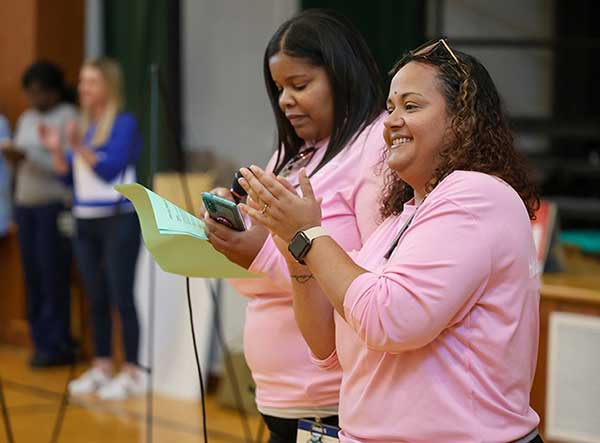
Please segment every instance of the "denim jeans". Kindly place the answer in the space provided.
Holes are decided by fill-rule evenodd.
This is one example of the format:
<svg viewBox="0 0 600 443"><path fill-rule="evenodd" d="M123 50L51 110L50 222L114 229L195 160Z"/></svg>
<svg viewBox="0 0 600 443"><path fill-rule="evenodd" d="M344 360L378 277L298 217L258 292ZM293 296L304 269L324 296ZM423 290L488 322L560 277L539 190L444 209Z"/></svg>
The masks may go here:
<svg viewBox="0 0 600 443"><path fill-rule="evenodd" d="M57 224L58 215L65 209L62 202L35 206L16 206L15 211L15 218L18 225L18 233L26 290L27 312L35 352L50 357L57 356L71 346L70 327L70 291L69 287L70 275L71 251L69 240L60 234Z"/></svg>
<svg viewBox="0 0 600 443"><path fill-rule="evenodd" d="M120 317L125 358L128 363L137 364L139 343L139 324L134 299L134 289L135 271L140 244L140 229L137 215L133 212L106 217L86 219L78 218L76 224L75 253L85 290L91 300L93 338L96 357L111 357L112 329L111 310L117 307Z"/></svg>

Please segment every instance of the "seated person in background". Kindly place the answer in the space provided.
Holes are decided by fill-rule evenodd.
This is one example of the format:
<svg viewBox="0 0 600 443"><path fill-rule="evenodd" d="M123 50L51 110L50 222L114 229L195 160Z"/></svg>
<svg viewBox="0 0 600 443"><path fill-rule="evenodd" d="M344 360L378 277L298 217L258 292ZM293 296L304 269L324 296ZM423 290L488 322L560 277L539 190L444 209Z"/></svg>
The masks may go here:
<svg viewBox="0 0 600 443"><path fill-rule="evenodd" d="M38 132L41 124L51 124L61 131L61 143L64 143L64 129L67 122L77 117L77 110L70 100L62 71L54 64L42 61L33 64L23 73L22 86L31 106L18 118L13 144L4 144L4 153L18 160L15 166L15 218L17 225L27 297L28 317L34 349L30 364L34 367L43 367L70 363L75 358L70 333L70 295L69 282L71 258L71 244L59 230L57 222L59 215L65 211L71 194L54 173L51 156L42 145Z"/></svg>
<svg viewBox="0 0 600 443"><path fill-rule="evenodd" d="M460 443L542 442L536 429L540 419L529 403L538 350L540 285L530 220L540 203L522 160L516 151L497 90L484 66L472 56L451 49L444 40L437 40L403 57L394 70L388 98L384 135L388 147L387 161L391 174L383 190L381 213L386 218L361 249L350 257L321 227L321 210L306 174L300 174L302 198L286 181L256 167L242 170L242 184L249 194L249 204L241 207L257 223L261 223L277 236L279 249L285 254L289 245L293 257L286 253L289 273L306 277L293 281L294 305L300 328L312 350L315 363L325 369L341 367L343 374L340 396L341 443L431 442ZM305 300L321 290L335 309L335 318L318 316Z"/></svg>

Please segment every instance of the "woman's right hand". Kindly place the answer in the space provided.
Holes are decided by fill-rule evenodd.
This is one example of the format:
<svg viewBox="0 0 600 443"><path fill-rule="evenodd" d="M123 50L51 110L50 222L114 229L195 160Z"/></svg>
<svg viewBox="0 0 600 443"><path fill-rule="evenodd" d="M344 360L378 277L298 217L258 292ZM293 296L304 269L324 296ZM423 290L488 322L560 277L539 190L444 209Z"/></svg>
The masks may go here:
<svg viewBox="0 0 600 443"><path fill-rule="evenodd" d="M11 166L16 167L26 156L23 151L19 149L15 146L11 140L6 140L0 143L0 154Z"/></svg>
<svg viewBox="0 0 600 443"><path fill-rule="evenodd" d="M51 153L59 153L61 150L61 139L60 134L58 128L44 123L40 123L38 127L38 132L40 140L43 146Z"/></svg>
<svg viewBox="0 0 600 443"><path fill-rule="evenodd" d="M52 154L52 161L55 172L61 175L67 174L69 170L69 166L61 147L61 136L58 128L42 123L38 127L38 132L40 140L45 149Z"/></svg>
<svg viewBox="0 0 600 443"><path fill-rule="evenodd" d="M206 210L204 214L205 232L209 241L215 249L222 253L231 261L247 269L251 264L262 247L269 233L267 229L259 225L255 225L244 231L236 231L212 219ZM224 198L224 195L216 194Z"/></svg>

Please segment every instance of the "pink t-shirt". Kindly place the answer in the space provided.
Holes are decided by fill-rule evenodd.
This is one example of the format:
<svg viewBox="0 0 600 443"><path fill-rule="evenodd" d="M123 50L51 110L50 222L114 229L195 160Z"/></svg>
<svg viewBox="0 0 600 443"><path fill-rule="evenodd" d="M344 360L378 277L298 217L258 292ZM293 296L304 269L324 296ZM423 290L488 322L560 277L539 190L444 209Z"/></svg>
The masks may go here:
<svg viewBox="0 0 600 443"><path fill-rule="evenodd" d="M419 207L407 204L402 214L385 220L360 251L353 255L355 262L370 271L357 277L347 290L344 301L345 321L336 313L336 351L326 360L316 362L325 368L343 367L343 377L340 399L341 443L422 443L441 442L448 443L509 442L526 435L538 425L539 418L528 402L536 364L539 330L539 279L531 227L527 212L517 193L503 181L483 173L456 171L440 183ZM416 215L389 260L383 258L397 234L416 209Z"/></svg>
<svg viewBox="0 0 600 443"><path fill-rule="evenodd" d="M270 236L248 269L266 275L265 279L232 280L231 282L241 293L250 297L246 312L246 320L244 334L244 348L245 356L257 386L256 395L257 405L269 408L313 408L338 404L341 375L341 370L325 371L317 367L311 362L309 350L295 321L289 272L285 261ZM378 199L382 190L383 176L376 173L382 157L385 144L383 140L383 116L380 116L341 152L316 173L310 180L316 195L323 198L322 207L322 224L345 250L358 250L380 222ZM317 145L318 149L306 168L308 175L316 167L325 154L327 140ZM293 184L297 184L297 170L287 179ZM275 155L267 165L267 170L273 170Z"/></svg>

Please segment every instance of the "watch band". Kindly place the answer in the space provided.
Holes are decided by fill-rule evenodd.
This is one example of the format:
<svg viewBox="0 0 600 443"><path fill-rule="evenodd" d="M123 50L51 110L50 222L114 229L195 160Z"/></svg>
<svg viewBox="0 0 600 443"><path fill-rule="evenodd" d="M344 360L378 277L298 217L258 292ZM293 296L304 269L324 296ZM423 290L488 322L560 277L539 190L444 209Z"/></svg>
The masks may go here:
<svg viewBox="0 0 600 443"><path fill-rule="evenodd" d="M324 236L329 236L329 233L321 226L316 226L303 231L302 232L304 233L311 243L315 239Z"/></svg>

